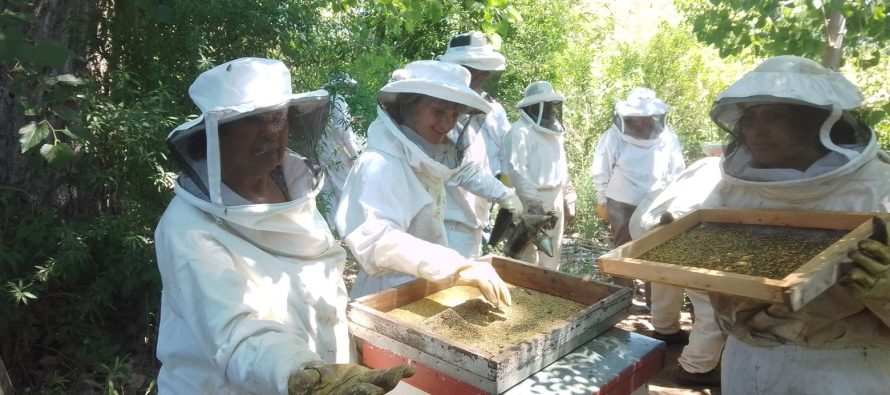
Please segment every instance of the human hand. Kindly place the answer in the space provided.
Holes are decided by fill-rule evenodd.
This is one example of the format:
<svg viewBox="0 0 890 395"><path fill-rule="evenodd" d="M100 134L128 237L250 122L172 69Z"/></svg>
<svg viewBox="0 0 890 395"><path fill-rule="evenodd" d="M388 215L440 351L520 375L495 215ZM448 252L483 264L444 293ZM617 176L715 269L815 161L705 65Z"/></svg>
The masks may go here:
<svg viewBox="0 0 890 395"><path fill-rule="evenodd" d="M501 207L510 211L514 218L518 218L522 214L524 210L523 205L521 201L518 196L513 193L508 193L503 196L495 200Z"/></svg>
<svg viewBox="0 0 890 395"><path fill-rule="evenodd" d="M601 220L605 222L608 222L608 216L606 206L605 204L598 204L595 209L595 215Z"/></svg>
<svg viewBox="0 0 890 395"><path fill-rule="evenodd" d="M846 286L855 295L860 298L866 298L890 301L890 246L886 237L888 229L886 222L875 216L873 220L874 233L881 240L866 239L859 242L856 249L847 253L855 265L840 281L841 285Z"/></svg>
<svg viewBox="0 0 890 395"><path fill-rule="evenodd" d="M468 266L458 272L456 285L466 285L476 287L489 302L497 308L502 303L507 306L512 305L512 300L508 287L499 276L492 266L488 262L470 261Z"/></svg>
<svg viewBox="0 0 890 395"><path fill-rule="evenodd" d="M370 369L357 364L311 364L292 373L288 380L288 395L320 394L329 395L373 395L384 394L394 389L400 380L414 375L414 368L408 365L401 365L387 369Z"/></svg>

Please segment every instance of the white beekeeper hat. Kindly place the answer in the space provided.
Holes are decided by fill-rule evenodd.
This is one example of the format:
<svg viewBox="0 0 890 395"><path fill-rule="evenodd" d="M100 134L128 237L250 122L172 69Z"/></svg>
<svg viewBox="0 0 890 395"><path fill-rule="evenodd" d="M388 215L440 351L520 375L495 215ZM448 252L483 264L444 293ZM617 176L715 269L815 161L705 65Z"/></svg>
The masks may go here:
<svg viewBox="0 0 890 395"><path fill-rule="evenodd" d="M329 94L323 90L296 94L292 93L290 71L281 61L262 58L240 58L214 67L200 74L189 88L189 95L201 112L199 116L176 127L167 137L167 143L180 166L198 185L208 189L206 192L211 202L221 204L220 179L219 125L255 114L288 107L291 127L300 128L299 132L316 139L326 117ZM191 137L204 129L206 136L206 152L204 158L193 158L190 149Z"/></svg>
<svg viewBox="0 0 890 395"><path fill-rule="evenodd" d="M551 83L547 81L535 81L528 85L525 90L523 99L516 104L516 108L523 108L535 104L545 102L561 102L565 101L565 97L561 94L555 91Z"/></svg>
<svg viewBox="0 0 890 395"><path fill-rule="evenodd" d="M827 68L812 60L796 56L786 55L768 59L749 72L717 96L710 114L713 120L729 131L741 117L745 109L750 105L769 103L781 103L805 105L825 109L831 113L820 129L820 139L823 145L830 149L851 157L858 152L836 146L831 140L829 135L832 127L842 114L842 110L849 110L858 107L864 99L858 88L841 74Z"/></svg>
<svg viewBox="0 0 890 395"><path fill-rule="evenodd" d="M487 101L469 87L471 75L465 68L455 64L432 60L422 60L407 64L404 68L394 71L390 82L380 89L379 100L384 103L392 102L398 93L417 93L464 105L478 110L487 113L491 108Z"/></svg>
<svg viewBox="0 0 890 395"><path fill-rule="evenodd" d="M639 87L633 89L629 92L627 100L619 101L615 107L615 112L622 117L639 117L652 116L666 114L668 110L668 105L657 97L653 90L646 88Z"/></svg>
<svg viewBox="0 0 890 395"><path fill-rule="evenodd" d="M479 70L492 71L504 71L506 63L505 57L495 50L483 33L479 32L471 32L460 34L455 36L449 41L448 46L444 54L435 59L445 62L458 64Z"/></svg>

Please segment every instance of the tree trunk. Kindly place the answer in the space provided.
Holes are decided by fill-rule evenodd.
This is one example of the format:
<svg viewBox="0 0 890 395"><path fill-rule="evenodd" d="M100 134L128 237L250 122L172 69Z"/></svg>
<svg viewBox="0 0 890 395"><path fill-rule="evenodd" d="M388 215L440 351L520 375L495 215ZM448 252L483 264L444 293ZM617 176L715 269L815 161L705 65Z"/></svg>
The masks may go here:
<svg viewBox="0 0 890 395"><path fill-rule="evenodd" d="M846 33L845 22L845 18L839 10L832 10L825 26L826 38L826 49L823 61L823 66L831 69L837 71L840 66L842 55L842 49L843 39Z"/></svg>
<svg viewBox="0 0 890 395"><path fill-rule="evenodd" d="M10 395L14 394L13 389L10 378L8 374L4 364L1 357L0 360L0 395Z"/></svg>
<svg viewBox="0 0 890 395"><path fill-rule="evenodd" d="M6 208L12 210L19 205L30 206L51 203L55 200L55 183L58 173L46 165L34 166L21 152L18 131L24 124L36 119L24 115L20 100L9 90L14 78L20 77L21 73L3 71L0 75L0 164L0 194L15 197L6 201L20 202L16 205L11 204ZM29 40L39 37L51 40L68 49L72 54L61 69L42 68L37 70L43 77L69 73L83 76L86 69L85 60L96 33L97 7L95 0L37 0L30 4L19 6L10 1L0 0L0 11L11 9L36 16L36 22L27 27L25 34ZM23 91L35 96L40 94L37 90L37 78L32 78L24 82ZM0 64L0 70L13 70L14 64ZM35 97L27 97L31 103L35 103Z"/></svg>

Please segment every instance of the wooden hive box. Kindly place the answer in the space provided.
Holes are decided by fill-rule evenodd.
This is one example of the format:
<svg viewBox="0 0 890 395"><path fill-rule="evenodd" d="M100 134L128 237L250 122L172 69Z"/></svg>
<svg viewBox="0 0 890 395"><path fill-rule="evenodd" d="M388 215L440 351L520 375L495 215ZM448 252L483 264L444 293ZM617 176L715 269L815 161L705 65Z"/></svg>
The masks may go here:
<svg viewBox="0 0 890 395"><path fill-rule="evenodd" d="M350 323L350 330L359 340L370 343L374 347L363 347L366 353L378 349L400 356L408 361L428 367L447 378L434 386L442 386L453 380L479 390L470 392L486 393L500 393L530 376L613 326L625 317L631 304L632 293L630 289L528 265L510 258L486 256L505 282L570 300L588 306L567 320L555 322L550 330L539 333L495 355L438 335L423 327L403 321L385 312L406 305L449 287L448 284L417 280L398 287L360 298L350 303L347 311ZM418 375L407 381L419 388L441 393L442 388L424 388L425 383ZM373 360L375 356L363 355L363 361Z"/></svg>
<svg viewBox="0 0 890 395"><path fill-rule="evenodd" d="M847 252L856 247L857 242L872 235L872 217L876 215L886 218L887 214L875 213L815 211L798 211L763 209L697 209L669 224L657 227L637 239L627 243L599 257L601 271L607 274L634 278L684 287L739 296L776 304L784 304L796 311L837 282L846 270L844 262L848 261ZM801 265L788 275L780 280L725 271L642 260L637 258L671 239L699 225L712 223L719 224L759 225L766 227L786 227L792 230L835 230L838 235L838 240Z"/></svg>

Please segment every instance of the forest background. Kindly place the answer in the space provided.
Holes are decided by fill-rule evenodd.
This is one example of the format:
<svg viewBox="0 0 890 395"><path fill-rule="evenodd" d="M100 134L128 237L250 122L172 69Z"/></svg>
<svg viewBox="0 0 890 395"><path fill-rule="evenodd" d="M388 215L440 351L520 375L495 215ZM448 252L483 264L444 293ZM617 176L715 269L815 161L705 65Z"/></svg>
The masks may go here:
<svg viewBox="0 0 890 395"><path fill-rule="evenodd" d="M528 82L549 79L567 98L563 115L570 131L566 141L571 174L579 194L579 216L571 231L585 238L605 226L594 218L595 194L588 171L596 143L611 121L614 104L636 86L650 87L671 106L669 122L680 137L688 164L703 156L699 143L726 139L707 117L714 96L765 57L791 53L834 64L863 90L866 100L860 114L876 131L885 150L890 144L890 31L885 0L821 1L787 0L710 1L678 0L484 0L283 1L277 0L0 0L0 326L0 355L17 391L24 393L151 393L158 364L154 357L161 287L154 254L153 230L171 196L176 169L167 154L164 139L171 129L196 113L186 89L199 73L225 61L245 56L277 57L291 67L296 91L318 90L334 72L346 71L360 83L348 102L359 122L354 129L363 135L375 115L376 93L395 69L410 61L435 57L455 33L478 30L488 33L508 60L508 68L488 86L516 120L515 105Z"/></svg>

